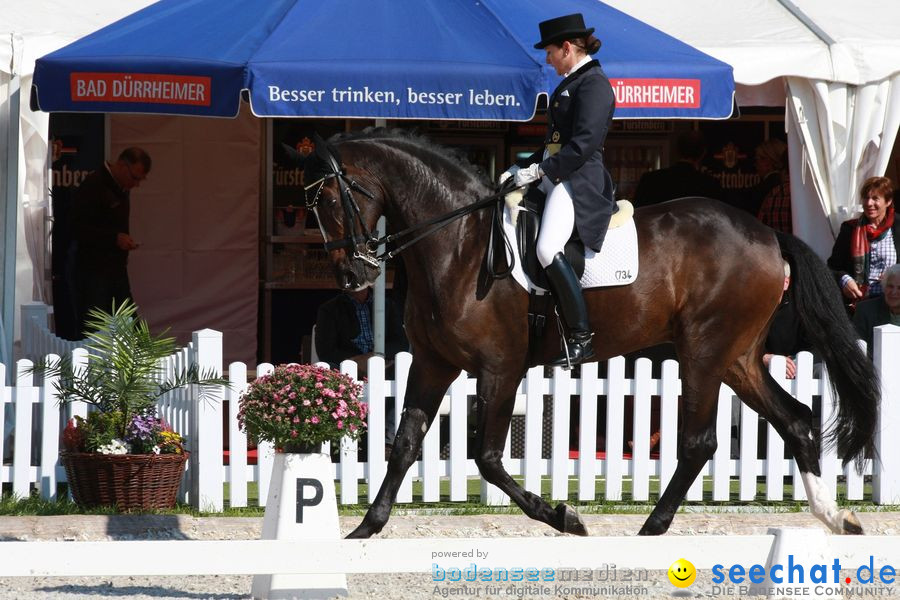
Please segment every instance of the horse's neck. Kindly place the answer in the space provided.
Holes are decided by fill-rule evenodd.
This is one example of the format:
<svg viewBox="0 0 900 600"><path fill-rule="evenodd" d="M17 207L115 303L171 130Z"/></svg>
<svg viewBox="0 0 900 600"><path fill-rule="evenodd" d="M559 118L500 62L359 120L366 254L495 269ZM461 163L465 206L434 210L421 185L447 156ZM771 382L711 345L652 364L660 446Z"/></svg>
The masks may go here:
<svg viewBox="0 0 900 600"><path fill-rule="evenodd" d="M470 214L458 217L444 227L425 236L404 250L406 263L410 278L416 277L416 271L426 270L427 279L437 285L449 278L460 278L477 277L478 266L487 240L487 209L481 209ZM419 225L447 214L463 206L476 202L486 191L467 179L465 189L454 189L432 174L426 178L414 168L410 168L409 173L394 178L395 184L388 186L389 198L385 206L385 211L392 233ZM426 231L427 226L404 237L399 243L403 244Z"/></svg>
<svg viewBox="0 0 900 600"><path fill-rule="evenodd" d="M393 223L393 229L397 231L418 225L440 217L480 199L488 191L467 176L461 176L460 180L454 184L441 179L423 161L417 162L410 161L402 171L398 171L396 164L384 165L382 172L395 174L390 180L381 180L389 195L384 210L389 223ZM461 218L467 227L479 227L483 219L481 215L475 215L475 219L467 217ZM423 170L428 171L423 176Z"/></svg>

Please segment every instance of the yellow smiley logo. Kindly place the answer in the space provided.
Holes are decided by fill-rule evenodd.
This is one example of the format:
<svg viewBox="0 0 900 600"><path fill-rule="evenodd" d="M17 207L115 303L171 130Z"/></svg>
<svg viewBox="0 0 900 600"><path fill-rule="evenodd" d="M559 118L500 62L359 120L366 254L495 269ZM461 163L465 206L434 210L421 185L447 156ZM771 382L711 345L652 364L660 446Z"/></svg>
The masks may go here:
<svg viewBox="0 0 900 600"><path fill-rule="evenodd" d="M674 586L681 588L685 588L689 586L696 580L697 572L693 564L688 560L681 558L674 562L669 568L667 574L670 581Z"/></svg>

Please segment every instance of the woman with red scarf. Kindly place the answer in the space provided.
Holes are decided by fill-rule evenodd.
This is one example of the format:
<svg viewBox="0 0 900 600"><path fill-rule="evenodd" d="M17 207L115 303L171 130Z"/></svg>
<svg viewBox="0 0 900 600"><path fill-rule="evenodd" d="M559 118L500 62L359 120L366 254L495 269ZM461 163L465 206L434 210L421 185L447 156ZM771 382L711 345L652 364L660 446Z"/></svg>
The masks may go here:
<svg viewBox="0 0 900 600"><path fill-rule="evenodd" d="M871 177L865 181L860 191L863 214L842 224L828 264L834 272L846 300L853 305L859 300L882 295L880 279L885 270L896 263L900 252L900 224L895 219L893 196L894 187L890 179L885 177Z"/></svg>

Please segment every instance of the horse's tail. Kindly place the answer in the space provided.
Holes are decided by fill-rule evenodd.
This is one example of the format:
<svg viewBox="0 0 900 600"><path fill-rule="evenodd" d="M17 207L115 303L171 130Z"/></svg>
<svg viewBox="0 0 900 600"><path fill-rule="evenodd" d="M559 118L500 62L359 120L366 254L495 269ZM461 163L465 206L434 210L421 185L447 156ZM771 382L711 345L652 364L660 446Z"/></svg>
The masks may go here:
<svg viewBox="0 0 900 600"><path fill-rule="evenodd" d="M880 396L878 376L872 363L858 345L856 332L847 316L839 290L829 269L807 244L791 235L777 233L783 257L790 263L792 283L789 293L795 304L803 332L814 349L823 359L827 368L833 392L838 400L838 415L830 425L826 441L836 444L844 463L854 460L859 470L866 455L874 456L873 444Z"/></svg>

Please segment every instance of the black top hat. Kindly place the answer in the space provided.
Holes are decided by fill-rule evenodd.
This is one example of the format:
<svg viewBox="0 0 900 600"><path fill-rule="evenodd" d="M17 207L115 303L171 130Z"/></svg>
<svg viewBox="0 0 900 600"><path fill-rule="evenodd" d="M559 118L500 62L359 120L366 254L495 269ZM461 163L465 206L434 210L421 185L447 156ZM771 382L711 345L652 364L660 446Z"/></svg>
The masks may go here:
<svg viewBox="0 0 900 600"><path fill-rule="evenodd" d="M539 27L542 40L533 46L537 49L543 49L548 45L569 39L587 37L595 31L594 27L586 28L584 22L583 17L581 13L576 13L547 20L539 23Z"/></svg>

